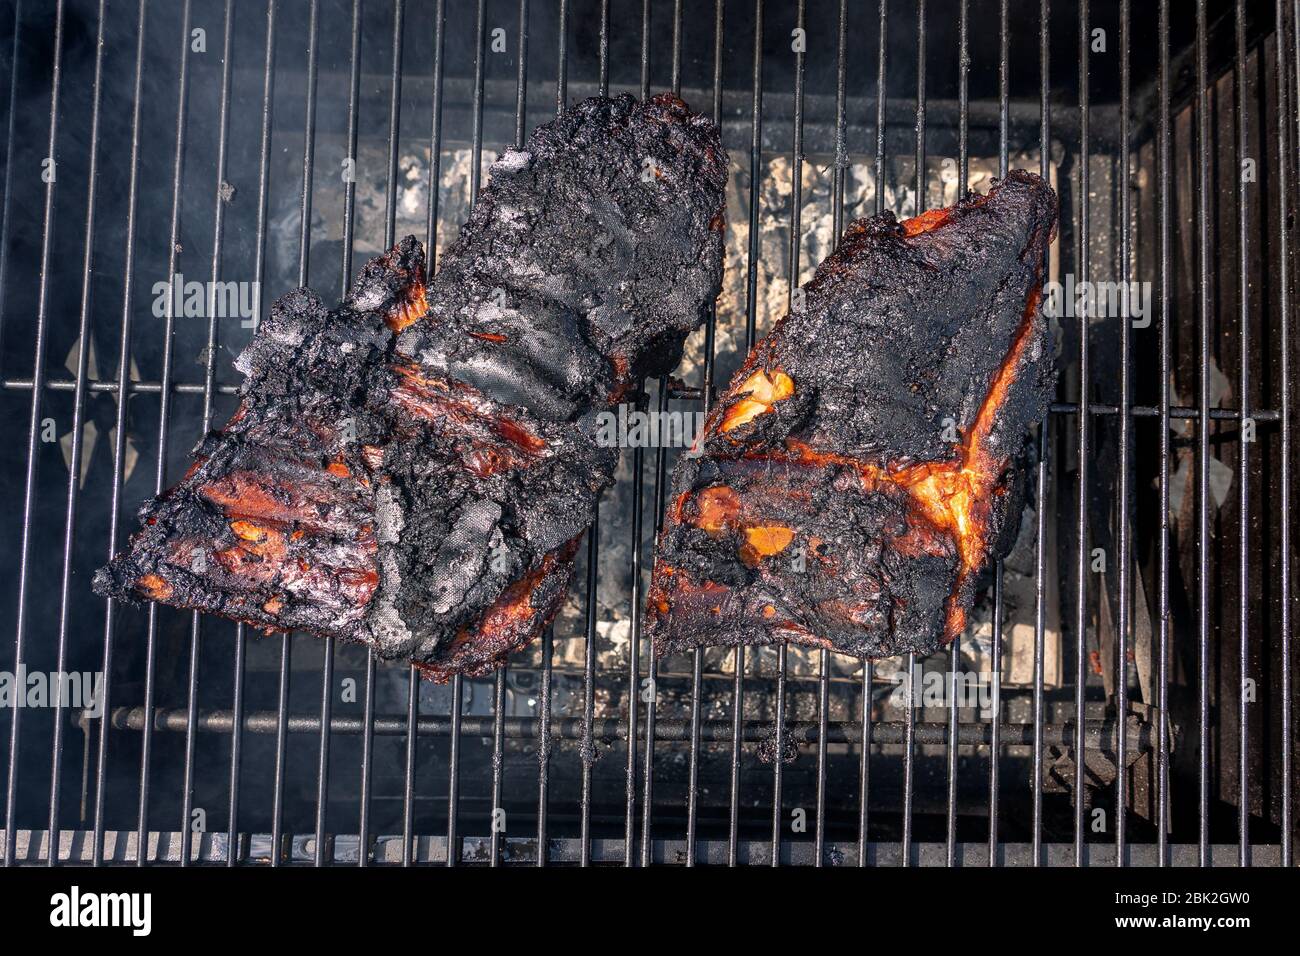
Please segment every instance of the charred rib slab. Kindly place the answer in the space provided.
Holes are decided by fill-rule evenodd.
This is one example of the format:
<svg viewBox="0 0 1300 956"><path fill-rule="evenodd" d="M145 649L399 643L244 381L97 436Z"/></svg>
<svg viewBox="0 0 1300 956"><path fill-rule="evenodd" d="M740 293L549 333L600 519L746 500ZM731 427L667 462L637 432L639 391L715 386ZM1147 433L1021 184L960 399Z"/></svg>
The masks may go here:
<svg viewBox="0 0 1300 956"><path fill-rule="evenodd" d="M100 594L204 610L270 629L298 629L371 645L384 659L410 659L433 679L488 670L542 631L563 601L579 540L616 465L617 449L597 446L595 420L643 375L666 372L679 361L685 336L700 324L720 285L726 159L715 127L669 95L640 104L626 96L585 100L535 132L524 148L503 153L460 236L426 289L423 252L413 237L365 266L348 299L332 310L307 289L282 297L236 364L246 376L240 410L224 429L201 442L190 474L140 511L143 526L124 553L97 574Z"/></svg>
<svg viewBox="0 0 1300 956"><path fill-rule="evenodd" d="M1045 414L1054 380L1047 328L1039 309L1042 264L1055 225L1056 195L1039 177L1016 170L987 194L898 224L891 214L855 222L803 292L804 306L784 317L754 349L709 417L695 455L683 456L674 475L674 497L659 544L648 612L658 654L702 645L789 642L875 658L911 651L928 653L961 632L982 571L1010 546L1022 504L1022 475L1017 463L1028 428Z"/></svg>

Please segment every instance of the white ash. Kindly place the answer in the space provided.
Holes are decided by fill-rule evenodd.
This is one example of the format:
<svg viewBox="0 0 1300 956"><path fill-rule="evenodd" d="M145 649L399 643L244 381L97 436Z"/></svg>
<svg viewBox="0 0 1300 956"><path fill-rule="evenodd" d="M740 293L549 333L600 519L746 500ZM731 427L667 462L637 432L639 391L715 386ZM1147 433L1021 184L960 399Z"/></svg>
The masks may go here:
<svg viewBox="0 0 1300 956"><path fill-rule="evenodd" d="M490 170L493 174L500 173L514 173L529 167L532 160L531 154L527 150L507 149L502 153L500 158L492 165Z"/></svg>
<svg viewBox="0 0 1300 956"><path fill-rule="evenodd" d="M376 539L380 545L380 581L379 592L368 622L379 644L406 643L412 641L412 635L403 618L394 605L394 601L401 588L401 575L395 551L391 546L397 542L405 520L400 494L387 482L381 482L376 491Z"/></svg>

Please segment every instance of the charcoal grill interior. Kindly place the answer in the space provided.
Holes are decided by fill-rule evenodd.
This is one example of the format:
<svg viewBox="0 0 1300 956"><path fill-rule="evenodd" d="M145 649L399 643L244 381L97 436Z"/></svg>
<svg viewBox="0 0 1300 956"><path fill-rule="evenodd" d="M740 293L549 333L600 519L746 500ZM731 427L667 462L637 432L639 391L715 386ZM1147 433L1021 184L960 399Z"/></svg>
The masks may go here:
<svg viewBox="0 0 1300 956"><path fill-rule="evenodd" d="M0 4L4 157L0 237L0 490L6 502L0 524L0 672L102 672L105 707L0 707L5 864L338 865L461 864L1292 864L1295 831L1293 422L1298 77L1297 0L791 0L429 0L8 0ZM850 219L886 210L914 216L1018 166L1049 176L1061 196L1061 228L1049 261L1051 279L1150 283L1146 315L1058 318L1060 392L1030 462L1032 495L1019 536L956 647L925 660L862 662L805 650L705 651L652 664L640 614L675 449L627 449L553 631L496 677L433 685L350 646L253 630L165 607L112 605L90 593L91 576L133 529L137 505L184 474L191 446L233 412L239 377L230 362L252 335L251 320L169 310L156 285L179 273L186 281L256 283L260 307L299 284L333 298L364 260L411 232L439 251L455 236L493 158L566 103L597 93L666 91L718 118L732 162L724 294L673 379L647 382L637 400L645 410L700 411L789 301L791 275L806 279ZM949 697L901 707L902 673L1002 675L997 717Z"/></svg>

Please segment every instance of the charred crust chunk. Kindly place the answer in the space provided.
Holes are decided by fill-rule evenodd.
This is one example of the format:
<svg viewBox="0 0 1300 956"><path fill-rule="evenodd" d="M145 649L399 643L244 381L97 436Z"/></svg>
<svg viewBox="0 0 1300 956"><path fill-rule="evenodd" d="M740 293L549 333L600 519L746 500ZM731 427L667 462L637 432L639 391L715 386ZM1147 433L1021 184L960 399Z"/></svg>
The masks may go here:
<svg viewBox="0 0 1300 956"><path fill-rule="evenodd" d="M658 544L647 619L658 655L700 646L788 642L871 658L931 652L960 633L984 571L1009 548L1023 502L1022 457L1030 428L1047 412L1055 378L1047 324L1039 308L1043 266L1056 221L1056 195L1038 175L1014 170L987 193L900 223L890 213L854 222L805 288L802 307L786 316L757 344L710 414L694 454L683 456L674 473L673 497Z"/></svg>
<svg viewBox="0 0 1300 956"><path fill-rule="evenodd" d="M364 266L346 300L331 310L309 289L281 297L235 364L246 377L235 417L195 449L196 462L181 482L140 509L142 527L126 549L96 575L94 588L104 596L207 611L270 630L299 630L370 645L383 660L409 660L433 680L489 671L541 632L564 601L578 542L594 517L598 495L611 484L618 452L596 442L596 414L613 406L642 375L663 373L678 364L685 337L702 322L721 284L722 238L716 225L724 204L727 161L715 126L669 95L641 103L626 96L583 100L500 157L460 236L427 286L424 251L412 236Z"/></svg>

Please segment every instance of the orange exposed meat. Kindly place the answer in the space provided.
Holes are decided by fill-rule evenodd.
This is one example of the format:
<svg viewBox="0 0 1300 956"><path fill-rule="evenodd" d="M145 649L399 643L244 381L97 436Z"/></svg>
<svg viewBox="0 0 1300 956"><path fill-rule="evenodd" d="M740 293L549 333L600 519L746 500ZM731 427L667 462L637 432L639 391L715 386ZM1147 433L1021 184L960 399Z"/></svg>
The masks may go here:
<svg viewBox="0 0 1300 956"><path fill-rule="evenodd" d="M417 283L412 285L389 309L384 317L385 324L394 332L399 332L418 321L428 312L428 304L423 283Z"/></svg>
<svg viewBox="0 0 1300 956"><path fill-rule="evenodd" d="M724 416L719 427L725 433L750 422L759 415L770 413L776 402L789 397L794 393L794 384L790 377L778 368L769 373L761 368L750 375L734 392L740 397Z"/></svg>
<svg viewBox="0 0 1300 956"><path fill-rule="evenodd" d="M694 522L698 527L711 532L719 531L733 524L739 512L740 502L734 491L725 486L715 486L706 489L697 496L695 501L697 512Z"/></svg>
<svg viewBox="0 0 1300 956"><path fill-rule="evenodd" d="M793 529L782 527L755 526L744 529L747 543L754 553L761 557L767 557L778 554L786 548L794 537Z"/></svg>

